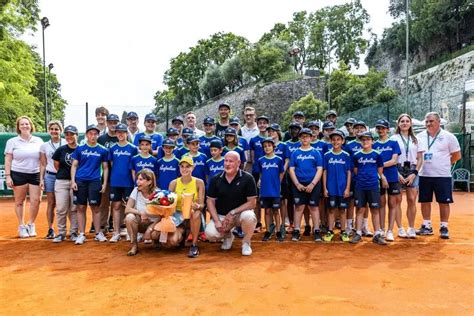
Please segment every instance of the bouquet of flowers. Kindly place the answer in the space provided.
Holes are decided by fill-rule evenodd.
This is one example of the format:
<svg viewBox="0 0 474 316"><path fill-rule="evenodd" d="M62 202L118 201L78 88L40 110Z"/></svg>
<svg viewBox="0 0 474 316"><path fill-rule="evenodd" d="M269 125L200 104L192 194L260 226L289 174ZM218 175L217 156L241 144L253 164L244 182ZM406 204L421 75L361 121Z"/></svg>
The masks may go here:
<svg viewBox="0 0 474 316"><path fill-rule="evenodd" d="M172 232L176 232L176 226L173 221L171 217L176 210L177 198L177 194L173 192L166 190L158 190L149 196L147 203L147 214L154 216L161 216L162 218L160 222L156 225L154 229L164 233Z"/></svg>

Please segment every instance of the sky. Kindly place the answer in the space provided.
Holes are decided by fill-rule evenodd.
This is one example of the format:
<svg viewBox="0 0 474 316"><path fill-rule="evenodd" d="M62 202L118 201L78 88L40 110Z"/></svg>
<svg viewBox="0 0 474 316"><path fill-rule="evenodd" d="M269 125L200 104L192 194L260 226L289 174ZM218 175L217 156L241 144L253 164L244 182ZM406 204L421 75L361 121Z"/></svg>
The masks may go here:
<svg viewBox="0 0 474 316"><path fill-rule="evenodd" d="M255 42L276 23L286 23L292 19L293 12L304 10L311 12L326 6L348 2L343 0L242 0L238 1L212 0L184 0L164 1L138 0L134 1L114 0L40 0L41 17L47 16L51 24L45 31L46 65L53 63L53 70L62 86L61 94L68 103L66 110L65 124L75 124L82 132L85 128L85 102L89 103L89 123L94 122L94 108L101 105L105 106L114 113L121 115L122 111L135 110L141 118L153 109L155 91L167 88L163 83L163 74L169 67L170 59L196 45L198 40L206 38L217 32L230 32L245 37L251 42ZM369 28L380 36L385 28L389 27L393 21L387 12L390 0L361 0L362 4L370 16ZM23 39L37 47L37 51L42 55L41 25L38 23L38 31L24 36ZM356 73L364 73L368 70L364 64Z"/></svg>

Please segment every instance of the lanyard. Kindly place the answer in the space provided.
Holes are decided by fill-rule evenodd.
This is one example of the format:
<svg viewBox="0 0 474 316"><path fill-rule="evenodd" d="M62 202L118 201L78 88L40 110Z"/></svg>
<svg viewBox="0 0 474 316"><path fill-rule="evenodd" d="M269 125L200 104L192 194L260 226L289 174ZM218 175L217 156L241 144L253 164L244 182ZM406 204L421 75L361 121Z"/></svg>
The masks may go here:
<svg viewBox="0 0 474 316"><path fill-rule="evenodd" d="M433 139L431 143L429 141L429 134L427 130L427 136L428 152L432 146L437 138L441 131L442 130L439 130Z"/></svg>
<svg viewBox="0 0 474 316"><path fill-rule="evenodd" d="M49 142L51 147L53 148L53 151L56 151L59 146L60 144L61 146L61 139L58 145L58 147L54 146L52 141L50 140Z"/></svg>
<svg viewBox="0 0 474 316"><path fill-rule="evenodd" d="M400 136L404 145L405 149L406 161L408 161L409 149L410 142L410 138L409 135L407 139L405 142L405 138L400 133Z"/></svg>

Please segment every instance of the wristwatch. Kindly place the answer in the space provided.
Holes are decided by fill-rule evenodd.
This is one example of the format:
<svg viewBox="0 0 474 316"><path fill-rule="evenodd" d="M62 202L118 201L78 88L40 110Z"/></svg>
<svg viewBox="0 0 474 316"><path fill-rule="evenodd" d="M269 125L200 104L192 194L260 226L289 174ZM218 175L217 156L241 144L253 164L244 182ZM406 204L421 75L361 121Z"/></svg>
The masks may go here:
<svg viewBox="0 0 474 316"><path fill-rule="evenodd" d="M235 210L231 210L230 214L233 216L237 215L236 214L236 211Z"/></svg>

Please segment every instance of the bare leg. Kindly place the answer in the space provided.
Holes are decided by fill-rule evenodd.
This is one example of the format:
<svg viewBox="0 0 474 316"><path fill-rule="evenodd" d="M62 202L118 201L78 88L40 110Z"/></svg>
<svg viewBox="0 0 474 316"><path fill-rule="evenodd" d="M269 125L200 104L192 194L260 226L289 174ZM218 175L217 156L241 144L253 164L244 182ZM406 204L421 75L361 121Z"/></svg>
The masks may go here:
<svg viewBox="0 0 474 316"><path fill-rule="evenodd" d="M334 208L330 208L328 211L328 228L329 230L333 230L335 222L335 210Z"/></svg>
<svg viewBox="0 0 474 316"><path fill-rule="evenodd" d="M407 203L407 216L409 227L414 228L416 213L416 200L418 193L418 189L414 188L408 188L406 189Z"/></svg>
<svg viewBox="0 0 474 316"><path fill-rule="evenodd" d="M26 185L17 186L13 186L14 197L15 203L15 211L19 225L24 225L24 208L26 196L28 188L28 184L24 184Z"/></svg>
<svg viewBox="0 0 474 316"><path fill-rule="evenodd" d="M439 203L440 213L440 221L443 222L448 222L450 214L450 204L446 203Z"/></svg>
<svg viewBox="0 0 474 316"><path fill-rule="evenodd" d="M86 216L86 205L77 205L76 208L78 224L78 227L79 233L85 234Z"/></svg>
<svg viewBox="0 0 474 316"><path fill-rule="evenodd" d="M94 227L96 227L96 232L96 233L100 232L100 228L98 231L97 228L98 227L100 227L101 217L101 211L99 205L90 205L91 211L92 211Z"/></svg>
<svg viewBox="0 0 474 316"><path fill-rule="evenodd" d="M380 202L381 208L380 206L379 212L380 220L379 218L380 224L380 226L383 231L385 231L385 226L386 212L387 198L387 194L381 194L380 199L381 204ZM389 230L391 230L390 227Z"/></svg>
<svg viewBox="0 0 474 316"><path fill-rule="evenodd" d="M54 211L56 205L55 196L54 192L48 192L46 193L47 199L47 208L46 212L47 218L48 228L53 228L55 214Z"/></svg>
<svg viewBox="0 0 474 316"><path fill-rule="evenodd" d="M320 224L320 211L318 206L310 206L309 208L310 210L313 223L313 226L314 230L319 230Z"/></svg>
<svg viewBox="0 0 474 316"><path fill-rule="evenodd" d="M305 206L306 205L297 205L296 207L295 205L294 216L294 226L295 230L299 230L301 225L301 221L303 214Z"/></svg>
<svg viewBox="0 0 474 316"><path fill-rule="evenodd" d="M380 218L379 209L377 208L370 208L370 210L372 217L372 221L374 228L375 232L378 232L381 228L380 225ZM374 233L376 234L378 233Z"/></svg>
<svg viewBox="0 0 474 316"><path fill-rule="evenodd" d="M265 221L266 231L269 231L270 225L271 225L273 221L272 220L272 209L270 208L265 208Z"/></svg>
<svg viewBox="0 0 474 316"><path fill-rule="evenodd" d="M34 223L38 214L40 201L41 199L41 189L39 185L33 185L29 184L29 189L30 209L30 216L29 223L32 224Z"/></svg>
<svg viewBox="0 0 474 316"><path fill-rule="evenodd" d="M426 203L421 203L421 209L423 220L431 220L431 202L424 202Z"/></svg>
<svg viewBox="0 0 474 316"><path fill-rule="evenodd" d="M112 201L113 216L114 230L114 234L119 234L120 232L120 227L122 222L121 220L122 216L122 212L121 201L114 201L113 203Z"/></svg>
<svg viewBox="0 0 474 316"><path fill-rule="evenodd" d="M201 212L199 211L194 211L190 219L190 223L192 236L193 238L192 242L194 245L197 244L198 237L201 225Z"/></svg>

